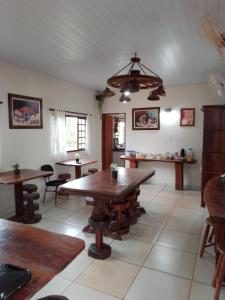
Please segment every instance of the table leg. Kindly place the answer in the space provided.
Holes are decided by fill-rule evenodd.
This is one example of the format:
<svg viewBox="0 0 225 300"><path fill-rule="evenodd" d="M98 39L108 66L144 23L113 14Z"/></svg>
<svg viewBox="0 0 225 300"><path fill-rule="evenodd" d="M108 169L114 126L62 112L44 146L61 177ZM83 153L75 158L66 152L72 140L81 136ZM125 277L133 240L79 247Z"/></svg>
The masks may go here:
<svg viewBox="0 0 225 300"><path fill-rule="evenodd" d="M175 162L175 189L178 190L182 190L184 189L183 184L183 163L181 162Z"/></svg>
<svg viewBox="0 0 225 300"><path fill-rule="evenodd" d="M75 168L75 177L76 179L81 178L81 166L76 165Z"/></svg>
<svg viewBox="0 0 225 300"><path fill-rule="evenodd" d="M88 251L88 255L94 258L99 259L105 259L111 256L111 247L103 242L103 234L108 231L108 228L111 221L111 216L108 208L107 207L107 201L102 199L97 199L96 197L95 201L95 205L91 215L89 219L89 225L94 228L95 234L95 243L91 244L89 247Z"/></svg>
<svg viewBox="0 0 225 300"><path fill-rule="evenodd" d="M23 183L16 183L14 187L15 194L15 198L16 214L16 219L18 219L18 221L23 218L24 213L23 198Z"/></svg>

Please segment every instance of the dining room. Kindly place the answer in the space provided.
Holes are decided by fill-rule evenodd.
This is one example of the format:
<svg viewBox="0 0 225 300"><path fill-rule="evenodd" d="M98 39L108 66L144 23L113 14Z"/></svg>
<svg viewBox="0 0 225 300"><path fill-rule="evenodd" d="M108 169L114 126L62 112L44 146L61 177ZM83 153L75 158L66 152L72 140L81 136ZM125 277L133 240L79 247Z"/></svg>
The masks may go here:
<svg viewBox="0 0 225 300"><path fill-rule="evenodd" d="M0 230L0 292L6 299L99 300L224 300L225 291L222 285L225 272L224 224L225 148L225 82L224 63L225 51L224 32L225 6L222 0L203 2L197 0L141 1L137 3L133 0L117 1L54 1L2 0L0 4ZM22 274L23 283L4 281L5 273Z"/></svg>

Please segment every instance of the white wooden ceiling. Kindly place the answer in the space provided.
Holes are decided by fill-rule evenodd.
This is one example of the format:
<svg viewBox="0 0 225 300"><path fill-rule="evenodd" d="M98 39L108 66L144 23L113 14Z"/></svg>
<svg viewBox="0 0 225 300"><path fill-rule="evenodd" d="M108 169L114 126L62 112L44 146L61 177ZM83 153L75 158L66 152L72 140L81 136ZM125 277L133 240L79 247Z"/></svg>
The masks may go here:
<svg viewBox="0 0 225 300"><path fill-rule="evenodd" d="M166 85L179 84L187 84L205 82L207 77L211 73L224 73L224 64L214 48L200 35L201 16L209 15L221 26L225 26L225 0L219 0L0 0L0 60L44 73L93 89L98 90L105 87L106 80L128 62L130 57L136 52L142 59L142 63L149 67L162 77Z"/></svg>

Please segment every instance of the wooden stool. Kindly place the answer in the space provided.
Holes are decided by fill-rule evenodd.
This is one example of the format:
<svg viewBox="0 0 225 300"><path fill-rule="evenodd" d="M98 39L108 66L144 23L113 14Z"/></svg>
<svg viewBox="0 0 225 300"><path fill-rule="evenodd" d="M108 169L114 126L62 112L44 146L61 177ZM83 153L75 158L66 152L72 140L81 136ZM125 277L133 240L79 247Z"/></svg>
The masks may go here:
<svg viewBox="0 0 225 300"><path fill-rule="evenodd" d="M216 289L214 296L214 300L219 300L220 292L224 281L225 275L225 246L224 242L225 234L225 221L223 218L211 217L211 220L212 218L214 223L213 223L215 234L216 254L217 259L216 260L217 264L216 265L216 270L214 275L212 284Z"/></svg>
<svg viewBox="0 0 225 300"><path fill-rule="evenodd" d="M129 233L129 224L128 220L126 216L126 214L122 214L129 208L129 202L127 201L123 201L125 202L117 203L111 203L110 208L115 211L116 215L116 222L118 226L116 227L118 228L117 232L120 234L125 234ZM120 239L121 241L121 236Z"/></svg>
<svg viewBox="0 0 225 300"><path fill-rule="evenodd" d="M33 203L34 200L36 200L40 199L40 194L35 192L36 193L28 193L23 195L23 201L26 201L27 203L28 204L24 205L24 209L25 213L23 219L23 223L28 224L33 224L38 222L41 220L41 216L42 215L33 213L37 210L39 210L39 204L37 203Z"/></svg>
<svg viewBox="0 0 225 300"><path fill-rule="evenodd" d="M214 230L212 226L213 226L213 225L210 218L208 218L205 220L207 224L203 239L201 247L200 256L201 257L203 257L205 249L205 248L215 245L215 243L212 243L212 241L214 234ZM212 228L212 233L211 231L210 237L209 234L210 228ZM209 242L207 245L207 241ZM208 237L208 235L209 236L209 240Z"/></svg>
<svg viewBox="0 0 225 300"><path fill-rule="evenodd" d="M103 234L105 230L107 230L111 220L110 216L104 215L94 215L89 218L89 223L90 227L94 228L95 235L95 243L91 244L89 247L88 251L88 255L94 258L99 259L104 259L108 258L111 254L111 247L103 242Z"/></svg>
<svg viewBox="0 0 225 300"><path fill-rule="evenodd" d="M98 169L96 168L90 168L89 170L88 168L88 173L94 174L94 173L98 172Z"/></svg>
<svg viewBox="0 0 225 300"><path fill-rule="evenodd" d="M34 184L24 184L23 187L23 191L28 193L32 193L37 191L38 187Z"/></svg>
<svg viewBox="0 0 225 300"><path fill-rule="evenodd" d="M47 296L42 298L38 298L37 300L69 300L67 297L58 295L49 295L51 296Z"/></svg>
<svg viewBox="0 0 225 300"><path fill-rule="evenodd" d="M61 180L65 180L66 183L67 181L67 180L71 178L71 174L67 173L62 173L58 175L58 179ZM67 200L69 195L69 194L64 191L63 191L59 189L58 191L58 195L63 196L67 196Z"/></svg>
<svg viewBox="0 0 225 300"><path fill-rule="evenodd" d="M71 178L71 174L67 173L62 173L58 175L58 179L62 180L66 180L66 181Z"/></svg>

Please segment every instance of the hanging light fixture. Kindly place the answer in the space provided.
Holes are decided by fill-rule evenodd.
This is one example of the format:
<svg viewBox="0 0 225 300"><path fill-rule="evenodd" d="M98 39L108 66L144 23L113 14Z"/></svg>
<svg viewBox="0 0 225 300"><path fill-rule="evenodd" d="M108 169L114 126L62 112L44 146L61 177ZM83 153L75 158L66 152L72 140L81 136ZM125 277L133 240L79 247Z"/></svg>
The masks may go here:
<svg viewBox="0 0 225 300"><path fill-rule="evenodd" d="M141 59L136 55L130 59L131 62L121 69L114 75L107 80L107 84L112 87L119 89L122 94L127 97L132 93L138 92L143 89L151 89L149 96L147 99L153 101L160 100L160 96L165 96L165 89L163 85L163 81L158 75L141 63ZM120 73L126 69L128 69L128 74L122 74ZM119 101L122 102L124 98L121 97ZM150 75L146 74L150 72Z"/></svg>
<svg viewBox="0 0 225 300"><path fill-rule="evenodd" d="M127 95L123 94L122 94L119 100L119 102L126 103L131 101L131 100Z"/></svg>
<svg viewBox="0 0 225 300"><path fill-rule="evenodd" d="M115 95L115 93L107 87L106 87L104 91L102 93L103 98L107 98L111 97Z"/></svg>

